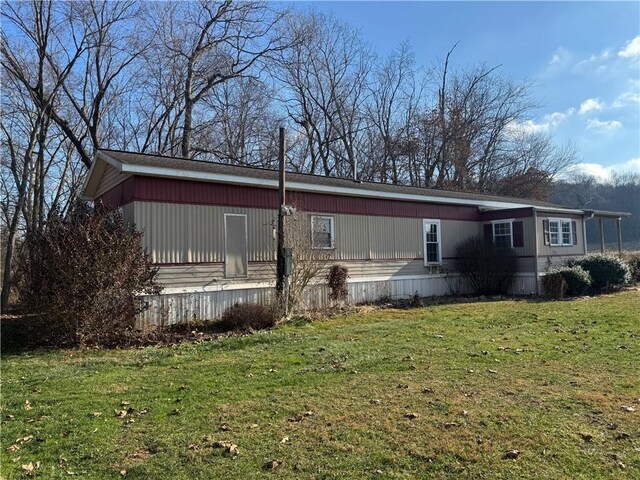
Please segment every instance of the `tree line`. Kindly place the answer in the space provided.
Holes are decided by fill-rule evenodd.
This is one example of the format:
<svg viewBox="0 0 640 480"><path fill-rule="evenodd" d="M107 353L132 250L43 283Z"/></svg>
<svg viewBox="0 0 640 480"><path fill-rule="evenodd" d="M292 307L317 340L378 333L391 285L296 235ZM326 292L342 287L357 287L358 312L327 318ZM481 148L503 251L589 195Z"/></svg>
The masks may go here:
<svg viewBox="0 0 640 480"><path fill-rule="evenodd" d="M17 252L32 233L42 232L52 215L64 215L78 195L97 148L110 148L269 168L275 167L279 125L288 128L288 170L371 181L539 198L548 198L553 179L576 159L572 145L557 146L548 134L532 132L523 127L537 106L529 84L506 77L497 66L482 64L465 68L455 67L455 46L430 66L417 65L410 44L401 44L388 55L378 55L354 28L329 15L266 2L244 1L145 2L130 0L72 2L34 0L2 3L2 35L0 49L2 84L0 138L4 272L2 302L6 304Z"/></svg>

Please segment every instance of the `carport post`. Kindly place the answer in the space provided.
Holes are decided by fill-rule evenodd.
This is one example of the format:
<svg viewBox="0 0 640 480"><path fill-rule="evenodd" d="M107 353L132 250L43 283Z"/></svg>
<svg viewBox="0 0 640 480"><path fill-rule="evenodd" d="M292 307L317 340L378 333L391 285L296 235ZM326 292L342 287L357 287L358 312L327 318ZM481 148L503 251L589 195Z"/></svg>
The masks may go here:
<svg viewBox="0 0 640 480"><path fill-rule="evenodd" d="M617 230L618 250L619 253L622 253L622 243L621 224L621 218L617 218L616 223Z"/></svg>
<svg viewBox="0 0 640 480"><path fill-rule="evenodd" d="M603 223L603 217L599 218L600 241L601 245L601 253L604 253L605 251L604 229Z"/></svg>

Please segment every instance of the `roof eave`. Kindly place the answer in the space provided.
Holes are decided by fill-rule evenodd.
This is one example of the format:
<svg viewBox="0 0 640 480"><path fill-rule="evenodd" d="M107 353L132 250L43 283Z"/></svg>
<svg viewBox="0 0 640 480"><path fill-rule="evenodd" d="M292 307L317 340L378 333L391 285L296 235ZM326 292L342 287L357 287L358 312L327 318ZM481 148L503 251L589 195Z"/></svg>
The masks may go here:
<svg viewBox="0 0 640 480"><path fill-rule="evenodd" d="M123 163L117 160L100 150L98 150L94 156L94 160L91 165L84 183L82 191L81 198L85 200L95 200L95 196L102 176L107 165L110 165L117 169L119 172L123 172Z"/></svg>
<svg viewBox="0 0 640 480"><path fill-rule="evenodd" d="M386 199L394 199L446 204L496 208L525 208L534 206L528 203L519 203L503 201L464 199L460 198L386 192L349 187L322 185L292 181L287 181L287 190L305 191L329 194L340 194L348 196L355 196ZM223 183L258 186L265 188L278 188L278 180L207 172L200 172L188 170L171 168L130 164L123 163L121 172L125 173L172 178L205 181L213 181Z"/></svg>

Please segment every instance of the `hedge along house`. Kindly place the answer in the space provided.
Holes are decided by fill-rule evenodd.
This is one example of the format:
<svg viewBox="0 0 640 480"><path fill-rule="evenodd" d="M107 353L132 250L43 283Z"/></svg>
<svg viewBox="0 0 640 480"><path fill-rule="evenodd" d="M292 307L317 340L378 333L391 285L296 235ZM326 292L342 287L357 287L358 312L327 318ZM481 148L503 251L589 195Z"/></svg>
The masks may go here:
<svg viewBox="0 0 640 480"><path fill-rule="evenodd" d="M306 231L313 249L330 250L330 264L343 264L349 268L349 301L354 302L372 301L384 296L395 297L442 295L465 291L456 275L451 275L456 244L469 236L483 235L497 243L514 247L518 257L518 273L512 289L514 293L529 294L539 292L539 277L549 265L586 253L585 221L596 216L620 218L626 214L587 211L520 199L364 182L305 174L287 173L287 202L311 216ZM162 295L146 298L151 308L142 315L142 322L160 323L215 318L235 302L266 302L272 294L275 281L275 221L278 210L278 171L110 150L99 150L96 155L85 184L85 197L120 210L125 218L144 231L144 244L152 260L159 268L159 281L165 286ZM309 289L307 300L309 306L321 306L327 302L326 287L320 282Z"/></svg>

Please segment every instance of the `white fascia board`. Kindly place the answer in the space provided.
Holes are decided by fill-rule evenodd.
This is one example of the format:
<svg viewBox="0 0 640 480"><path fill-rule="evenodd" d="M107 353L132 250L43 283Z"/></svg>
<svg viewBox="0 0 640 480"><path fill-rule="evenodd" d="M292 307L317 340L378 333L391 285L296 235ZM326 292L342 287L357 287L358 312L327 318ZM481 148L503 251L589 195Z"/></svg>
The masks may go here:
<svg viewBox="0 0 640 480"><path fill-rule="evenodd" d="M122 172L122 163L112 157L101 151L98 151L94 158L94 160L91 165L87 174L82 191L84 193L82 197L86 199L93 200L94 198L95 190L97 189L98 183L96 183L95 188L92 192L87 192L87 188L88 189L93 178L92 178L99 162L102 161L114 167L120 172Z"/></svg>
<svg viewBox="0 0 640 480"><path fill-rule="evenodd" d="M532 205L524 203L503 202L487 200L474 200L451 197L441 197L425 195L407 194L342 187L310 184L299 182L286 182L287 189L299 191L306 191L318 193L339 194L350 196L404 200L408 200L422 202L477 206L499 208L521 208L532 207ZM159 167L153 167L129 164L122 164L122 172L136 174L207 181L274 188L278 188L278 180L256 178L206 172L197 172Z"/></svg>
<svg viewBox="0 0 640 480"><path fill-rule="evenodd" d="M106 153L102 151L98 151L96 157L101 159L115 168L120 172L124 171L123 166L125 165L124 164Z"/></svg>
<svg viewBox="0 0 640 480"><path fill-rule="evenodd" d="M539 211L544 212L559 212L577 214L581 215L585 215L585 211L584 210L564 208L560 207L547 207L535 206L534 208Z"/></svg>

